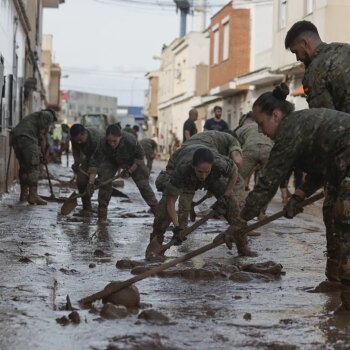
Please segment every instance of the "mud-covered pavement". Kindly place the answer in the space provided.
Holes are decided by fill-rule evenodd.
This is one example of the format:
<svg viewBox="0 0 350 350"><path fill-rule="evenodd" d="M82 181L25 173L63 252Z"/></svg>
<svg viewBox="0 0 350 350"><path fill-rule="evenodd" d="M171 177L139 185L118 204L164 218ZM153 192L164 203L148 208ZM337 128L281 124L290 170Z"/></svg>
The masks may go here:
<svg viewBox="0 0 350 350"><path fill-rule="evenodd" d="M129 269L116 269L116 262L122 259L143 260L153 219L132 181L127 180L120 190L128 194L132 200L113 198L109 212L110 225L99 228L96 217L83 220L76 216L61 217L58 213L61 204L51 202L46 206L30 206L18 202L18 186L8 195L4 196L0 204L0 261L1 269L0 292L0 349L244 349L350 349L350 325L347 315L333 313L340 301L338 292L326 294L309 293L305 290L324 280L325 252L325 235L319 203L308 208L295 220L281 219L257 231L262 235L251 238L252 248L260 254L255 258L238 258L234 248L231 252L222 246L177 268L179 270L227 265L240 267L245 264L272 261L283 265L284 275L276 279L244 278L231 278L230 274L200 279L195 276L166 276L149 278L136 284L141 294L141 308L130 313L125 317L113 320L101 318L102 302L97 302L94 309L79 309L78 300L101 289L112 280L124 280L132 276ZM173 247L166 254L170 257L175 257L208 243L228 226L224 221L212 220L191 235L181 247ZM71 313L65 310L67 294L80 316L80 323L69 322L65 327L55 321ZM57 177L68 180L71 173L65 174L67 168L50 165L50 171ZM272 213L282 208L278 195L267 212ZM56 196L68 196L72 190L60 188L55 181ZM149 309L162 313L159 320L146 312L138 318L141 312ZM49 195L47 183L42 180L39 193ZM156 163L152 184L156 174L165 163ZM204 203L197 210L205 210L209 203Z"/></svg>

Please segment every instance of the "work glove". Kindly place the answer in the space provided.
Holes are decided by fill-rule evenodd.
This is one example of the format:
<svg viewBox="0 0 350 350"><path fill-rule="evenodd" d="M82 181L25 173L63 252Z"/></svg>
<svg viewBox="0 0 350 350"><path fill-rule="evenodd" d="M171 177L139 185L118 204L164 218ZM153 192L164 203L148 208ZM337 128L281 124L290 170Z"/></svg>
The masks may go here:
<svg viewBox="0 0 350 350"><path fill-rule="evenodd" d="M181 245L183 241L184 241L188 238L186 238L184 229L183 229L178 226L174 226L173 230L172 228L173 235L172 239L175 240L174 246L175 245Z"/></svg>
<svg viewBox="0 0 350 350"><path fill-rule="evenodd" d="M212 209L217 212L217 214L221 215L225 215L227 211L228 204L229 198L228 196L223 195L221 196L220 196L214 204L213 203Z"/></svg>
<svg viewBox="0 0 350 350"><path fill-rule="evenodd" d="M247 222L240 218L238 218L234 220L229 229L225 231L225 232L218 235L214 238L213 243L216 243L220 241L223 241L226 245L229 250L231 250L233 242L238 243L236 242L240 240L240 236L242 232L247 226Z"/></svg>
<svg viewBox="0 0 350 350"><path fill-rule="evenodd" d="M86 188L87 195L91 197L93 196L95 188L95 185L90 183L89 183Z"/></svg>
<svg viewBox="0 0 350 350"><path fill-rule="evenodd" d="M80 169L79 163L73 163L71 166L71 168L75 174L79 173L79 167Z"/></svg>
<svg viewBox="0 0 350 350"><path fill-rule="evenodd" d="M301 197L295 194L293 194L288 201L284 208L285 213L284 216L291 219L292 218L303 211L303 209L300 205L303 200Z"/></svg>
<svg viewBox="0 0 350 350"><path fill-rule="evenodd" d="M131 175L128 169L123 169L120 174L120 177L124 179L128 179L130 176Z"/></svg>

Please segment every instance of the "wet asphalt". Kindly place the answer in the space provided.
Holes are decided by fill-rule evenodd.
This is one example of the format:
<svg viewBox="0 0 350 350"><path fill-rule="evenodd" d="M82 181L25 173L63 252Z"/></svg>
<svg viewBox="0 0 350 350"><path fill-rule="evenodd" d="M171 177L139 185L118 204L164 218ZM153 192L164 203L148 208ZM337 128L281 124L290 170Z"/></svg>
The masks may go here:
<svg viewBox="0 0 350 350"><path fill-rule="evenodd" d="M132 180L126 180L124 187L119 189L130 196L130 200L112 198L109 213L109 226L98 226L96 215L85 220L73 214L66 217L59 216L60 203L51 202L46 206L32 206L18 202L19 186L15 186L9 194L3 195L0 205L0 349L350 349L350 316L345 313L334 313L340 302L339 293L308 293L306 289L314 287L324 279L325 255L325 232L322 220L321 203L310 206L294 220L280 219L258 230L261 235L250 238L252 248L260 254L255 258L238 258L235 248L230 252L224 245L178 267L182 269L217 263L240 266L246 263L257 263L272 261L283 265L284 276L272 281L254 279L250 281L234 281L224 276L208 280L158 277L148 278L136 284L141 294L141 309L122 319L107 320L100 317L101 302L96 302L94 309L81 309L78 300L103 288L110 281L131 278L129 269L118 270L114 264L121 259L143 261L153 219ZM170 258L177 257L212 241L215 235L225 230L227 223L222 220L211 220L196 231L182 246L171 248L166 255ZM81 323L63 326L55 320L69 314L65 309L67 294L80 315ZM152 308L169 317L169 322L150 322L138 319L138 312ZM68 181L73 175L65 166L50 165L50 171L55 177ZM53 180L55 196L67 197L74 189L59 186L59 182ZM268 214L282 209L278 193L268 209ZM165 164L157 161L151 179L153 188L156 175ZM47 180L40 183L39 193L49 195ZM209 208L210 200L198 206L197 212L204 212Z"/></svg>

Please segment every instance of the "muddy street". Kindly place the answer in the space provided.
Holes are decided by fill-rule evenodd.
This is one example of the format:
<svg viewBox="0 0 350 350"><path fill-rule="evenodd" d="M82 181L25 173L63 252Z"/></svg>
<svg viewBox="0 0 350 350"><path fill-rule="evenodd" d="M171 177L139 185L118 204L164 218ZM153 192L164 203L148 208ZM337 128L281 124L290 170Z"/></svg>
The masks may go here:
<svg viewBox="0 0 350 350"><path fill-rule="evenodd" d="M326 293L311 293L307 291L324 280L325 256L325 236L320 203L310 206L294 220L280 219L258 230L257 234L250 237L252 248L260 254L254 258L238 258L235 248L231 251L222 246L159 275L137 283L141 301L138 308L126 309L96 301L92 309L81 309L77 300L102 289L111 281L128 279L135 273L143 271L145 249L148 243L153 218L133 182L127 179L121 191L129 195L130 200L114 197L110 205L108 226L97 226L97 216L84 219L73 214L63 217L58 214L61 204L52 202L45 206L29 206L18 201L18 186L2 198L0 216L0 259L1 269L0 292L0 349L241 349L350 349L349 319L346 314L334 313L340 301L338 292ZM168 258L177 257L212 241L216 234L222 232L228 226L224 220L211 220L191 235L182 246L171 248L167 253ZM268 262L281 264L284 268L276 274L257 273L254 269L247 268L247 264ZM72 173L67 174L67 168L50 164L50 172L58 178L68 181ZM58 181L53 181L56 196L67 197L73 189L60 187ZM278 194L268 209L269 215L282 208ZM78 320L67 307L67 294L79 316ZM43 180L38 191L42 194L50 195L47 183ZM156 175L165 164L157 161L152 178L152 187ZM197 207L197 213L208 210L211 199Z"/></svg>

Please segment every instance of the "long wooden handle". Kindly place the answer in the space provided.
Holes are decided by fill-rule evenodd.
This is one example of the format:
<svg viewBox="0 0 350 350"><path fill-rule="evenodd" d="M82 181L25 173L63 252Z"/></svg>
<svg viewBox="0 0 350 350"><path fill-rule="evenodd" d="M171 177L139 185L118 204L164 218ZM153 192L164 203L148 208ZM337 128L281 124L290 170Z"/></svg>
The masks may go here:
<svg viewBox="0 0 350 350"><path fill-rule="evenodd" d="M212 195L207 193L201 198L201 199L195 202L192 202L191 205L193 207L197 206L203 202L207 199L211 197L212 197Z"/></svg>
<svg viewBox="0 0 350 350"><path fill-rule="evenodd" d="M205 252L217 247L223 243L224 243L224 235L222 238L215 242L213 242L191 252L181 257L176 258L166 263L160 265L151 269L120 283L119 285L103 290L84 298L79 301L82 304L88 304L93 302L99 299L105 298L111 294L115 293L122 289L148 277L152 276L168 268L190 259ZM244 231L246 233L251 231L281 217L285 214L285 210L283 210L265 219L253 224L248 226ZM299 204L302 207L308 205L324 197L323 192L311 197Z"/></svg>
<svg viewBox="0 0 350 350"><path fill-rule="evenodd" d="M215 212L216 211L212 210L210 212L197 221L191 226L184 230L184 236L187 236L203 224L211 218L212 218ZM168 243L163 246L159 254L162 254L168 249L176 243L176 239L171 239Z"/></svg>
<svg viewBox="0 0 350 350"><path fill-rule="evenodd" d="M51 197L55 197L54 194L52 184L50 177L49 171L48 169L48 165L45 163L44 162L45 167L48 180L50 189Z"/></svg>
<svg viewBox="0 0 350 350"><path fill-rule="evenodd" d="M111 178L106 180L95 187L95 189L99 189L99 188L112 182L120 177L120 176L119 172L118 174ZM76 199L80 197L87 195L87 191L82 192L84 193L80 193L68 198L68 200Z"/></svg>

